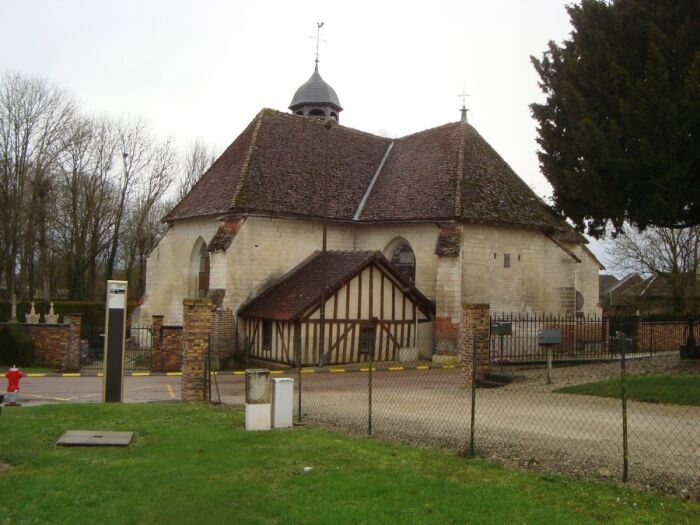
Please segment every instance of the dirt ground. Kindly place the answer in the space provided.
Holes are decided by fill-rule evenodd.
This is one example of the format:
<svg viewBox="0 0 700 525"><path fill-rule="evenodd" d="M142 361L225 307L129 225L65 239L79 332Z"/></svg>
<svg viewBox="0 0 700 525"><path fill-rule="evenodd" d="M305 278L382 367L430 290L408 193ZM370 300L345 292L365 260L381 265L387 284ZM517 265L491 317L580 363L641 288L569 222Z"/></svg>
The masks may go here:
<svg viewBox="0 0 700 525"><path fill-rule="evenodd" d="M475 402L475 441L477 454L497 462L545 471L560 471L581 478L621 479L623 463L621 402L614 399L555 393L553 389L613 376L619 373L619 362L554 368L552 385L546 384L542 367L524 367L507 369L516 380L502 388L478 388ZM471 392L462 387L462 371L458 369L374 372L373 376L372 403L372 431L375 436L423 445L465 450L469 443ZM700 407L628 402L629 480L635 484L672 492L696 499L700 498ZM368 428L368 374L364 372L302 374L302 421L365 435ZM101 398L101 378L26 378L20 395L25 406L50 402L98 402ZM180 396L180 377L154 376L125 378L125 402L177 400ZM628 363L628 373L700 373L696 365L679 363L677 358L670 356ZM213 399L241 406L245 400L243 376L220 375L212 385ZM291 369L286 375L295 379L295 413L298 399L298 374Z"/></svg>

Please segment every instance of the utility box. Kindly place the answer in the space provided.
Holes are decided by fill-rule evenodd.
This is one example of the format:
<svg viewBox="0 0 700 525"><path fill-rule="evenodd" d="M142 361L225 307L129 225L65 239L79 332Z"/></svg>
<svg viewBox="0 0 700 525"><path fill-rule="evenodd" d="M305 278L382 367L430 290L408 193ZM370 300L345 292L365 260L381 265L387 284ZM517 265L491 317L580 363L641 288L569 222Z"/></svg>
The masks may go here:
<svg viewBox="0 0 700 525"><path fill-rule="evenodd" d="M273 378L272 383L272 428L288 428L293 426L293 403L294 381L292 378Z"/></svg>
<svg viewBox="0 0 700 525"><path fill-rule="evenodd" d="M266 369L248 369L245 375L245 410L246 430L269 430L271 427L271 393L269 378L270 372Z"/></svg>
<svg viewBox="0 0 700 525"><path fill-rule="evenodd" d="M543 329L538 332L537 337L538 341L538 345L543 346L548 346L561 344L561 331L557 328L552 329Z"/></svg>

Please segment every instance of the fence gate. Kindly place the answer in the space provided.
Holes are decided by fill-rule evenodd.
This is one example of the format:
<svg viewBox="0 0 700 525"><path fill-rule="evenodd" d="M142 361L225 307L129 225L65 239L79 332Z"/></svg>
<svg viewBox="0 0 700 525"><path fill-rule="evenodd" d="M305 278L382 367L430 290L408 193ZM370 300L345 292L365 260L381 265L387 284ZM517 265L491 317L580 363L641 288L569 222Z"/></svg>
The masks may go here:
<svg viewBox="0 0 700 525"><path fill-rule="evenodd" d="M150 326L129 326L126 331L124 366L126 372L150 372L151 368L152 334ZM81 330L80 369L87 372L101 372L103 367L104 349L104 326L99 325L82 325Z"/></svg>

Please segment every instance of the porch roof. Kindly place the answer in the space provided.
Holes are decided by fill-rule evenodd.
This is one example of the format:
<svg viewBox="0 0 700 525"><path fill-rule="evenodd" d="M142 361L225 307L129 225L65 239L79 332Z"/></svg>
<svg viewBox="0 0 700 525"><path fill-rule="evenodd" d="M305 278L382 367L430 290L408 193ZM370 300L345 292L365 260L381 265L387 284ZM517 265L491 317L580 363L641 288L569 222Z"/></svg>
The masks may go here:
<svg viewBox="0 0 700 525"><path fill-rule="evenodd" d="M281 321L290 321L299 320L319 306L321 301L321 284L322 259L320 251L316 251L299 265L288 272L253 299L239 309L238 314L243 317L251 317ZM400 284L403 292L427 315L435 312L435 305L401 275L380 251L327 251L325 297L329 298L369 265L374 264Z"/></svg>

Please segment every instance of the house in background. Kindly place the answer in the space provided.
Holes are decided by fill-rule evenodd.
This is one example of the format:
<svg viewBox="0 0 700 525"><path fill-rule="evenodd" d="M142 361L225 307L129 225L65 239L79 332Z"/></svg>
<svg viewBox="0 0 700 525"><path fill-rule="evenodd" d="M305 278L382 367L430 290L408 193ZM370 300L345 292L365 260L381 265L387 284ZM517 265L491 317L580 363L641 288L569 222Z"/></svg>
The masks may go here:
<svg viewBox="0 0 700 525"><path fill-rule="evenodd" d="M601 294L601 304L606 315L661 315L679 313L700 313L700 280L696 279L686 286L686 290L683 294L685 305L682 312L678 312L677 300L674 296L671 274L663 273L645 278L636 273L631 273Z"/></svg>
<svg viewBox="0 0 700 525"><path fill-rule="evenodd" d="M464 107L461 120L392 140L337 124L342 107L335 91L320 76L317 64L312 77L295 92L289 114L264 108L166 217L168 231L147 259L146 291L140 309L141 322L149 322L152 314L163 314L165 324L181 324L183 298L210 296L216 307L214 334L228 334L219 348L230 349L252 342L255 352L282 349L281 340L292 340L294 322L313 320L307 306L290 313L281 304L264 298L294 283L295 273L288 274L321 249L324 208L328 219L328 249L346 254L382 252L371 264L400 301L415 306L418 318L370 315L361 308L355 321L364 323L377 316L374 342L379 346L383 322L419 323L400 339L391 327L389 360L404 348L417 349L422 358L454 359L459 349L462 303L489 303L492 311L567 314L599 313L598 272L601 267L580 236L527 186L467 121ZM359 294L349 293L350 311L358 311ZM363 272L346 276L353 284L365 279ZM310 279L304 289L320 286L320 279ZM354 352L333 362L357 359ZM265 303L265 315L254 309Z"/></svg>

